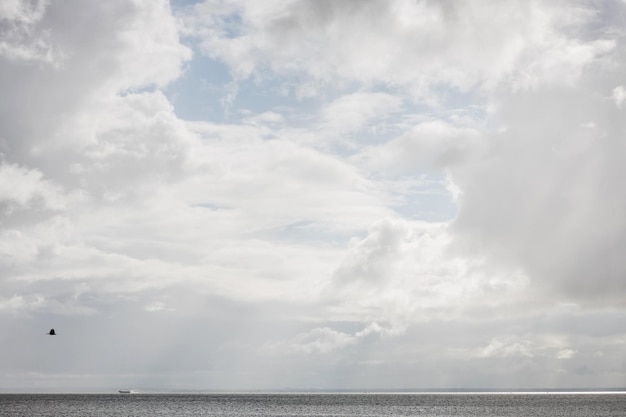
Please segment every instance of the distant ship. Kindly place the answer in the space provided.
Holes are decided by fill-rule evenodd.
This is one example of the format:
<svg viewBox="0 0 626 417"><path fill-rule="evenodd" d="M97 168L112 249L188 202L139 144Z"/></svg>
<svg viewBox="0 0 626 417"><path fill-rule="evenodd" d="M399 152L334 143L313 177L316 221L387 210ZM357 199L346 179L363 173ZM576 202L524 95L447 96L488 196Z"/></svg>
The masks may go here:
<svg viewBox="0 0 626 417"><path fill-rule="evenodd" d="M134 392L131 390L119 390L118 392L121 394L130 394Z"/></svg>

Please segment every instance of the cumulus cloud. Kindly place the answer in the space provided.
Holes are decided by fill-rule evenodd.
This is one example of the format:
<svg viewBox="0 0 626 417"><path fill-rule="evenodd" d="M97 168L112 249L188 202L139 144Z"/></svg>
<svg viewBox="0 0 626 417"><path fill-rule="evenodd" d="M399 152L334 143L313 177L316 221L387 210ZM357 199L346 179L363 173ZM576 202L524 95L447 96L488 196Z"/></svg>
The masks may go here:
<svg viewBox="0 0 626 417"><path fill-rule="evenodd" d="M559 294L585 302L620 302L624 288L622 278L626 265L618 255L626 243L626 226L620 213L625 204L622 193L617 192L623 179L624 147L621 139L623 127L619 110L606 97L618 75L598 64L597 71L604 74L604 82L591 75L581 77L577 86L563 87L505 95L494 115L504 126L503 130L488 135L485 152L460 165L449 165L452 181L463 191L459 198L460 210L453 228L476 253L490 253L497 259L521 265L537 285L550 287ZM594 129L586 127L591 119Z"/></svg>
<svg viewBox="0 0 626 417"><path fill-rule="evenodd" d="M519 1L478 3L472 2L441 3L426 1L402 1L391 4L383 1L353 2L315 2L299 1L266 3L262 6L238 1L205 2L195 7L185 18L191 34L199 38L206 54L225 61L239 77L247 77L267 67L278 73L289 74L304 72L311 78L322 83L349 82L356 80L363 83L406 86L418 97L438 101L430 92L441 83L464 91L477 86L490 88L502 81L513 82L517 89L549 82L573 82L584 65L614 47L610 40L601 39L588 41L566 36L562 31L585 24L594 18L593 11L576 5L528 3ZM238 24L233 25L233 16L238 16Z"/></svg>
<svg viewBox="0 0 626 417"><path fill-rule="evenodd" d="M0 301L0 311L5 312L13 313L14 314L20 311L24 308L25 304L24 298L20 296L15 295L10 298L7 298Z"/></svg>
<svg viewBox="0 0 626 417"><path fill-rule="evenodd" d="M161 301L155 301L151 303L144 306L144 310L150 312L172 311L173 311L177 310L175 308L167 307L165 303Z"/></svg>
<svg viewBox="0 0 626 417"><path fill-rule="evenodd" d="M423 222L410 222L398 219L384 219L372 226L364 238L351 240L348 252L328 283L326 296L337 303L333 309L335 316L363 320L374 318L382 322L390 323L394 331L402 331L412 323L446 317L450 318L462 316L470 312L479 315L507 304L509 313L514 315L527 300L523 298L528 278L518 271L492 269L479 257L455 257L449 250L451 237L445 224L430 224Z"/></svg>
<svg viewBox="0 0 626 417"><path fill-rule="evenodd" d="M329 353L336 349L340 349L348 345L356 343L356 338L353 336L327 328L318 328L296 336L293 341L292 349L304 353Z"/></svg>
<svg viewBox="0 0 626 417"><path fill-rule="evenodd" d="M60 138L50 139L60 125L70 123L76 113L103 98L107 99L124 90L165 84L180 75L182 63L190 57L190 50L179 43L175 21L166 2L116 2L105 5L94 2L89 4L69 2L54 3L20 1L17 10L30 10L30 4L37 4L37 18L28 19L28 33L47 33L49 46L64 57L57 67L44 64L40 65L4 58L0 67L2 89L11 100L2 100L0 148L6 159L23 164L49 164L50 153L56 150ZM92 114L87 121L83 113L83 125L97 125L99 114Z"/></svg>
<svg viewBox="0 0 626 417"><path fill-rule="evenodd" d="M148 187L151 182L168 182L180 176L184 169L187 154L193 144L193 135L187 131L182 121L177 119L170 103L159 91L152 93L128 94L121 97L114 97L98 108L102 115L97 121L97 126L90 137L82 137L83 141L79 155L71 166L72 174L80 175L81 181L75 186L95 191L100 188L102 193L96 197L121 198L127 192L143 192L136 187Z"/></svg>
<svg viewBox="0 0 626 417"><path fill-rule="evenodd" d="M614 88L612 92L612 96L618 108L621 108L622 104L626 98L626 89L622 86L618 86Z"/></svg>
<svg viewBox="0 0 626 417"><path fill-rule="evenodd" d="M576 352L575 350L570 349L566 349L558 352L556 356L558 360L559 359L571 359L575 356Z"/></svg>
<svg viewBox="0 0 626 417"><path fill-rule="evenodd" d="M179 172L186 144L181 121L175 117L171 106L160 92L130 93L125 90L165 84L178 76L184 61L190 57L190 50L179 42L177 25L166 2L114 2L104 6L99 3L87 4L16 1L4 2L1 10L3 37L0 59L1 84L6 99L1 100L0 161L1 191L5 233L2 237L2 277L8 279L7 285L26 301L39 291L16 283L52 280L58 283L68 280L106 276L111 267L104 265L115 257L91 246L89 216L95 213L102 219L101 204L143 194L151 181L171 178ZM49 311L88 312L78 307L64 310L59 303L69 306L76 301L66 297L72 291L59 284L40 307ZM27 52L19 55L16 48Z"/></svg>
<svg viewBox="0 0 626 417"><path fill-rule="evenodd" d="M495 338L486 346L479 349L476 353L478 357L508 357L512 356L519 357L533 357L535 348L531 342L526 340L517 340L513 337L506 337L504 338Z"/></svg>
<svg viewBox="0 0 626 417"><path fill-rule="evenodd" d="M555 337L548 334L525 334L524 336L516 335L497 336L492 339L486 345L472 350L469 356L483 359L496 358L514 358L523 359L532 362L549 361L555 359L561 360L574 358L578 352L570 346L571 342L562 337Z"/></svg>
<svg viewBox="0 0 626 417"><path fill-rule="evenodd" d="M55 65L60 65L62 57L49 42L49 32L38 27L38 23L42 20L47 6L47 1L37 1L31 2L19 0L10 0L3 3L0 7L0 33L2 37L0 44L0 56L11 61L20 61L27 62L32 61Z"/></svg>
<svg viewBox="0 0 626 417"><path fill-rule="evenodd" d="M354 158L372 171L398 175L418 174L458 164L480 153L483 149L483 141L482 132L472 127L456 126L440 119L436 119L415 124L406 132L382 145L366 148Z"/></svg>
<svg viewBox="0 0 626 417"><path fill-rule="evenodd" d="M382 326L375 322L367 324L362 330L350 333L337 330L327 327L318 327L298 334L291 339L276 343L276 342L265 345L263 349L268 355L327 355L337 351L340 351L364 342L369 338L376 337L383 337L393 334L393 330Z"/></svg>
<svg viewBox="0 0 626 417"><path fill-rule="evenodd" d="M610 5L503 2L484 4L463 2L452 5L431 2L367 3L302 2L272 3L261 7L233 1L204 3L185 16L190 34L199 40L206 54L227 63L237 78L274 75L306 74L308 80L345 89L347 81L373 88L382 85L409 89L412 95L435 105L438 91L472 91L482 97L489 123L480 128L439 121L421 123L394 140L361 153L356 159L369 169L404 174L435 167L446 171L451 189L456 190L460 210L451 233L473 255L488 254L495 263L523 273L560 296L584 299L590 296L619 303L624 265L616 254L622 246L624 226L618 213L623 205L618 188L622 151L618 133L622 127L615 110L608 107L620 101L619 79L623 42L618 26L606 18ZM359 92L359 108L354 106L356 95L347 95L328 106L328 121L342 119L342 126L362 126L369 100ZM378 275L373 259L363 277ZM369 48L354 48L355 37ZM379 265L397 265L388 258ZM602 30L593 29L604 22Z"/></svg>
<svg viewBox="0 0 626 417"><path fill-rule="evenodd" d="M16 164L5 163L0 166L0 206L4 206L4 215L10 215L15 209L27 209L31 207L39 205L41 209L48 210L58 210L63 208L65 202L64 196L60 187L49 181L42 178L42 173L36 170L29 170Z"/></svg>

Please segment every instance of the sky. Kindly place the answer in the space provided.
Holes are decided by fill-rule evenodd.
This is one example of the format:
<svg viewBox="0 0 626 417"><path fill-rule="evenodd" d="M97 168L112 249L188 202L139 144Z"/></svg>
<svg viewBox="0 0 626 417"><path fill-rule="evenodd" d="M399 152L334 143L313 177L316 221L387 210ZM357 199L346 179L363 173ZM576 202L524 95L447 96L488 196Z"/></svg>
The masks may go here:
<svg viewBox="0 0 626 417"><path fill-rule="evenodd" d="M0 0L0 392L85 392L131 389L149 391L399 389L626 388L626 50L626 1L460 0L456 1L206 0Z"/></svg>

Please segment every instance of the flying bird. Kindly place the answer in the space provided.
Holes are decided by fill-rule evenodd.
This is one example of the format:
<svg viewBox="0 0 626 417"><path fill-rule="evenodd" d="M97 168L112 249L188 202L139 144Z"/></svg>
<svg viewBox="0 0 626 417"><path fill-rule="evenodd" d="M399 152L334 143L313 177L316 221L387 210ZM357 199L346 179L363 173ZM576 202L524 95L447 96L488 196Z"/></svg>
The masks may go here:
<svg viewBox="0 0 626 417"><path fill-rule="evenodd" d="M50 335L56 335L55 331L53 328L49 331L50 332L46 334Z"/></svg>

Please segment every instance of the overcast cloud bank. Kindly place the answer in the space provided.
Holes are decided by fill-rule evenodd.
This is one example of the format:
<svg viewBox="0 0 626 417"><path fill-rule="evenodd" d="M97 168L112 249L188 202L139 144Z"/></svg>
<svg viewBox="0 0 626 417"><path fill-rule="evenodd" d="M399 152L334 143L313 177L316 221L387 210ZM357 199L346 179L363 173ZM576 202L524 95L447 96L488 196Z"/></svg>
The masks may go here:
<svg viewBox="0 0 626 417"><path fill-rule="evenodd" d="M0 4L0 246L0 317L2 360L0 390L168 389L617 387L626 385L623 318L626 287L626 196L622 191L626 162L624 2L432 1L200 1L12 1ZM43 337L49 327L57 328L58 337Z"/></svg>

